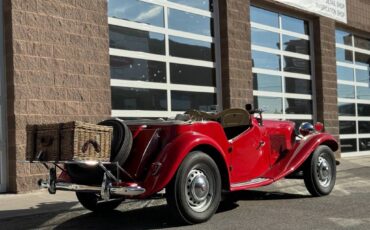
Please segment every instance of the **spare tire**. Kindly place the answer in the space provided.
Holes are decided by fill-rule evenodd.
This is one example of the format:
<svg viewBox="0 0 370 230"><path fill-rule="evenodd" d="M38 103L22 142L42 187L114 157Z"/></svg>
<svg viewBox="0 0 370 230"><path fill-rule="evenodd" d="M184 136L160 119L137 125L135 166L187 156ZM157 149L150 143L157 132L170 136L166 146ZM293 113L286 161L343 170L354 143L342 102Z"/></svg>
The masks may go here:
<svg viewBox="0 0 370 230"><path fill-rule="evenodd" d="M124 122L124 121L118 118L111 118L113 119L108 119L100 122L97 124L101 125L114 127L113 128L113 138L111 144L111 154L110 161L113 162L117 162L121 165L123 165L127 159L131 150L133 141L132 133L128 127Z"/></svg>
<svg viewBox="0 0 370 230"><path fill-rule="evenodd" d="M111 143L111 153L110 162L117 162L121 165L123 165L127 159L131 150L132 145L133 141L132 133L123 120L117 118L113 118L102 121L97 124L101 125L113 127L113 137ZM65 164L66 169L68 173L71 178L73 183L84 184L100 184L103 179L104 171L98 166L91 166L79 164ZM115 167L106 166L115 175Z"/></svg>

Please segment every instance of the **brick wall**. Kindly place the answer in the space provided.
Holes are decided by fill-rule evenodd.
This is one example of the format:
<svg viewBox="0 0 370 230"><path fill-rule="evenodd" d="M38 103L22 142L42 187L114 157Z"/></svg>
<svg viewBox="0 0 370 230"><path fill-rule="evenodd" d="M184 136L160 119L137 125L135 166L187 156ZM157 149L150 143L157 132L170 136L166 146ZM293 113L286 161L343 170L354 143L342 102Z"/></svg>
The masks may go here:
<svg viewBox="0 0 370 230"><path fill-rule="evenodd" d="M14 192L22 192L37 189L36 182L39 178L45 175L46 170L39 165L23 163L19 162L25 159L25 145L26 137L25 128L27 124L61 122L75 120L94 122L109 116L111 111L110 81L109 72L109 47L107 17L107 0L4 0L6 56L8 99L8 136L9 174L10 178L9 191Z"/></svg>
<svg viewBox="0 0 370 230"><path fill-rule="evenodd" d="M370 33L370 1L366 0L347 0L347 13L348 21L347 25L343 25L341 26L348 27L348 26L358 29L356 30L364 31Z"/></svg>
<svg viewBox="0 0 370 230"><path fill-rule="evenodd" d="M221 51L222 75L221 73L222 83L222 89L223 105L224 109L232 107L239 107L244 108L245 104L253 102L252 63L251 61L250 28L249 12L250 0L220 0L219 2Z"/></svg>

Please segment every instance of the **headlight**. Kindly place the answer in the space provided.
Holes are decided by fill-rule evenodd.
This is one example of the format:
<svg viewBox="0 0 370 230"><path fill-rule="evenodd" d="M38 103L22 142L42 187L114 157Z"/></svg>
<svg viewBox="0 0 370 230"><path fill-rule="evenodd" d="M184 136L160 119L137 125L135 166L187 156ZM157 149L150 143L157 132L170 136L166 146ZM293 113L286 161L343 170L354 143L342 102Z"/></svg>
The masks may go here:
<svg viewBox="0 0 370 230"><path fill-rule="evenodd" d="M299 131L302 136L306 136L311 133L315 132L314 126L310 123L309 122L305 122L301 124L299 128Z"/></svg>

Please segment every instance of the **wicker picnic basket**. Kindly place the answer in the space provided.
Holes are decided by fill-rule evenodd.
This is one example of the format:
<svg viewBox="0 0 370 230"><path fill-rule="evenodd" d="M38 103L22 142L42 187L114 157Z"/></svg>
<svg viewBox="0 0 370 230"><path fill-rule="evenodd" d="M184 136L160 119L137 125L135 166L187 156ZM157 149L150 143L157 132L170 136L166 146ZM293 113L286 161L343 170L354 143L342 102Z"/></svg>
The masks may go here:
<svg viewBox="0 0 370 230"><path fill-rule="evenodd" d="M53 124L27 125L27 137L26 160L33 161L52 161L50 162L67 161L94 160L106 162L110 160L111 144L113 129L110 127L86 123L77 121L72 122Z"/></svg>

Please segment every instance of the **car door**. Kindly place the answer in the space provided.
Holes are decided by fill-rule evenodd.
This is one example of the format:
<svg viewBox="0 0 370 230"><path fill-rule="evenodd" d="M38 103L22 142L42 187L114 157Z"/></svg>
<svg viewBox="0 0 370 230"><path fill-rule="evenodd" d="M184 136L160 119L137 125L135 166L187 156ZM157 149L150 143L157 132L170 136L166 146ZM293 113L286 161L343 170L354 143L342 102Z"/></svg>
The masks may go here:
<svg viewBox="0 0 370 230"><path fill-rule="evenodd" d="M245 182L252 179L256 178L263 174L269 167L269 158L268 151L266 151L266 144L260 128L257 123L253 123L251 127L245 132L240 135L229 141L232 147L231 158L232 165L231 166L231 183L238 183Z"/></svg>

